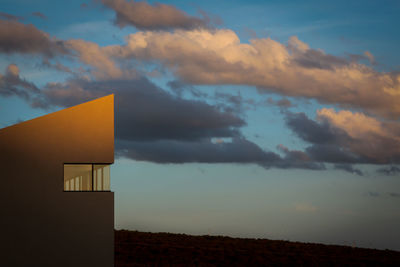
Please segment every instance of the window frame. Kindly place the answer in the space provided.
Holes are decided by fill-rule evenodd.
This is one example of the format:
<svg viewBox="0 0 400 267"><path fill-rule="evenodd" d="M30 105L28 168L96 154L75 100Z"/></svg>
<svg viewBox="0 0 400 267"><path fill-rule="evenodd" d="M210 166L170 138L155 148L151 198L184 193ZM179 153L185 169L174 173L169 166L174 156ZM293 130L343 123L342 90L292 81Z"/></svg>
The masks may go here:
<svg viewBox="0 0 400 267"><path fill-rule="evenodd" d="M108 190L94 190L94 165L106 165L110 166L114 163L84 163L80 162L78 163L72 162L74 163L68 162L64 162L62 166L62 180L63 192L111 192L111 173L110 176L110 189ZM91 165L91 184L92 190L65 190L65 181L64 179L65 165Z"/></svg>

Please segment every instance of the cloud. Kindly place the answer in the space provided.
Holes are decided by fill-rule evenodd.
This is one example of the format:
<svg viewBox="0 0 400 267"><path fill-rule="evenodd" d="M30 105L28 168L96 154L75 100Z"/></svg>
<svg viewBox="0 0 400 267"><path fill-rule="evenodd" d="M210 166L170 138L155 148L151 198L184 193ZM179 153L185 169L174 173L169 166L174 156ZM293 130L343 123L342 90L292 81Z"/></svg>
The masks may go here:
<svg viewBox="0 0 400 267"><path fill-rule="evenodd" d="M369 196L374 197L379 197L382 195L378 192L370 191L366 194Z"/></svg>
<svg viewBox="0 0 400 267"><path fill-rule="evenodd" d="M238 84L255 86L261 91L273 92L288 96L313 98L323 103L339 104L343 107L357 107L372 113L389 118L398 118L400 114L400 74L394 73L378 72L368 66L342 58L327 54L320 50L313 49L295 37L290 38L287 45L278 42L269 38L259 38L250 40L249 44L241 43L238 37L233 31L226 29L207 30L203 28L189 31L176 30L172 32L139 32L127 36L127 45L107 47L107 52L110 56L121 59L137 59L147 61L157 60L167 67L184 82L192 84Z"/></svg>
<svg viewBox="0 0 400 267"><path fill-rule="evenodd" d="M43 13L39 12L33 12L32 15L39 18L43 19L47 19L47 15L46 17Z"/></svg>
<svg viewBox="0 0 400 267"><path fill-rule="evenodd" d="M187 84L179 80L172 80L167 83L167 85L173 93L180 97L182 97L185 92L187 92L191 94L194 98L205 98L209 97L208 94L200 90L189 84Z"/></svg>
<svg viewBox="0 0 400 267"><path fill-rule="evenodd" d="M1 18L6 20L17 21L24 20L24 18L20 16L17 16L3 12L0 12L0 20Z"/></svg>
<svg viewBox="0 0 400 267"><path fill-rule="evenodd" d="M381 174L388 175L386 176L391 176L400 175L400 168L396 166L389 166L387 167L378 169L377 172Z"/></svg>
<svg viewBox="0 0 400 267"><path fill-rule="evenodd" d="M269 166L274 165L282 160L277 154L270 152L266 152L261 149L255 144L247 140L240 138L233 138L232 142L215 143L210 140L203 140L196 142L184 142L173 140L163 140L155 142L117 142L117 146L121 147L119 155L125 157L141 161L150 161L158 163L185 163L189 162L212 163L257 163L264 166Z"/></svg>
<svg viewBox="0 0 400 267"><path fill-rule="evenodd" d="M92 71L93 76L99 79L114 79L126 77L133 77L137 74L134 70L122 70L107 54L104 48L100 47L98 44L78 39L79 40L69 40L65 41L65 46L72 51L74 51L77 53L77 57L84 63L94 67Z"/></svg>
<svg viewBox="0 0 400 267"><path fill-rule="evenodd" d="M107 7L114 10L116 15L114 23L122 28L129 25L133 26L141 30L157 30L180 29L184 29L188 30L191 29L207 27L209 23L208 17L203 14L204 18L201 18L190 16L184 12L177 9L174 6L158 3L151 5L146 2L136 1L114 0L102 0L101 2Z"/></svg>
<svg viewBox="0 0 400 267"><path fill-rule="evenodd" d="M350 164L335 164L334 167L336 169L343 170L350 173L360 175L358 176L363 176L363 172L360 170L355 168Z"/></svg>
<svg viewBox="0 0 400 267"><path fill-rule="evenodd" d="M318 162L313 160L308 154L302 151L296 150L291 150L284 146L284 145L281 144L277 146L278 150L279 150L284 153L285 156L283 161L280 162L281 168L293 168L293 167L305 169L318 170L324 170L326 169L323 163Z"/></svg>
<svg viewBox="0 0 400 267"><path fill-rule="evenodd" d="M291 130L293 130L296 135L305 141L310 143L319 144L326 144L335 143L339 140L337 139L346 138L345 133L338 129L331 127L331 125L325 121L319 122L314 121L310 119L303 113L297 113L285 112L285 119L286 123Z"/></svg>
<svg viewBox="0 0 400 267"><path fill-rule="evenodd" d="M370 64L376 64L375 58L369 51L365 51L363 55L369 60Z"/></svg>
<svg viewBox="0 0 400 267"><path fill-rule="evenodd" d="M289 39L288 48L291 53L291 62L301 67L313 69L318 69L335 70L333 69L343 67L350 64L346 59L337 57L332 55L326 54L321 50L310 49L308 45L302 42L295 36L294 36Z"/></svg>
<svg viewBox="0 0 400 267"><path fill-rule="evenodd" d="M343 145L334 143L332 144L314 144L310 146L305 149L307 154L315 161L319 162L336 163L350 164L363 163L368 163L368 161L358 155L353 153Z"/></svg>
<svg viewBox="0 0 400 267"><path fill-rule="evenodd" d="M66 66L58 62L54 63L50 62L48 58L44 58L41 64L41 66L45 66L46 67L55 69L62 72L72 73L72 70Z"/></svg>
<svg viewBox="0 0 400 267"><path fill-rule="evenodd" d="M248 164L257 164L264 168L279 168L283 169L296 168L317 170L321 170L325 169L323 165L314 163L297 156L287 155L283 157L275 153L261 149L258 145L242 137L234 137L231 142L214 142L210 139L204 139L193 141L167 140L159 140L151 142L147 141L133 141L117 140L116 144L117 156L128 158L140 161L147 161L166 164L169 163L190 163L194 162L201 163L225 163Z"/></svg>
<svg viewBox="0 0 400 267"><path fill-rule="evenodd" d="M18 66L14 64L9 64L4 75L0 74L0 96L13 96L15 95L24 99L27 100L31 98L32 94L35 94L39 92L39 90L33 83L29 82L19 76L19 70Z"/></svg>
<svg viewBox="0 0 400 267"><path fill-rule="evenodd" d="M294 106L292 102L286 98L283 98L277 101L273 100L271 97L267 99L267 103L273 105L280 107L282 109L286 109Z"/></svg>
<svg viewBox="0 0 400 267"><path fill-rule="evenodd" d="M214 100L218 101L218 106L227 111L235 112L236 113L240 114L243 112L244 108L244 104L246 104L250 102L248 101L252 102L251 100L243 98L239 91L236 95L219 92L215 92L214 96Z"/></svg>
<svg viewBox="0 0 400 267"><path fill-rule="evenodd" d="M17 21L0 20L0 53L4 53L8 54L15 53L40 54L49 57L51 57L57 54L65 54L68 52L63 45L62 41L57 40L53 38L50 38L48 34L38 29L33 24L23 24Z"/></svg>
<svg viewBox="0 0 400 267"><path fill-rule="evenodd" d="M378 120L360 113L343 110L337 112L332 109L323 108L317 112L317 121L310 120L304 113L286 113L286 122L289 128L298 136L303 140L311 144L305 151L314 161L349 164L360 163L364 163L387 164L400 162L400 124L397 122L387 122ZM341 169L346 169L339 165Z"/></svg>
<svg viewBox="0 0 400 267"><path fill-rule="evenodd" d="M380 121L375 118L367 116L361 113L344 110L337 111L324 108L316 112L318 121L324 121L333 127L341 130L347 134L347 140L342 140L344 146L349 148L352 152L377 163L383 163L400 162L400 123L396 122L390 122Z"/></svg>
<svg viewBox="0 0 400 267"><path fill-rule="evenodd" d="M393 197L400 198L400 193L392 192L391 193L390 191L389 196Z"/></svg>
<svg viewBox="0 0 400 267"><path fill-rule="evenodd" d="M387 192L389 193L383 195L390 197L399 198L400 198L400 193L394 192ZM384 196L380 193L378 192L374 192L370 191L366 194L369 194L367 195L373 197L377 197Z"/></svg>

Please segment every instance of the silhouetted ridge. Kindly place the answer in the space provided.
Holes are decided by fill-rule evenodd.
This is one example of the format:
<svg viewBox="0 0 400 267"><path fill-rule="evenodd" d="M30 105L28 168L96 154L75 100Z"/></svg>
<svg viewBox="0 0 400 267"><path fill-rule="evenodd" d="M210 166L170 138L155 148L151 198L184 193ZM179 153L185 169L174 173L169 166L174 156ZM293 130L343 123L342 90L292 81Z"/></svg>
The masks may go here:
<svg viewBox="0 0 400 267"><path fill-rule="evenodd" d="M385 250L368 249L343 246L281 241L262 239L235 238L219 236L194 236L183 234L157 233L148 233L135 231L117 230L115 234L115 267L140 266L261 266L380 266L400 266L400 252Z"/></svg>

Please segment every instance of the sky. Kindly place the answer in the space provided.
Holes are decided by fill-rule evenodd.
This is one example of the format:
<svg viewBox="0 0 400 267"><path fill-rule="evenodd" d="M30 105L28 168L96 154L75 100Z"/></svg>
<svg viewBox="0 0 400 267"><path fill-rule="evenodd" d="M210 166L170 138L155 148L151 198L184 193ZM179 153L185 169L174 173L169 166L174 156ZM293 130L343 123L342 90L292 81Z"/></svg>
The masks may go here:
<svg viewBox="0 0 400 267"><path fill-rule="evenodd" d="M5 127L109 94L115 94L115 162L111 169L111 187L115 194L115 224L117 229L262 238L400 250L400 62L399 1L178 1L148 2L119 0L75 1L42 1L2 0L0 15L0 128Z"/></svg>

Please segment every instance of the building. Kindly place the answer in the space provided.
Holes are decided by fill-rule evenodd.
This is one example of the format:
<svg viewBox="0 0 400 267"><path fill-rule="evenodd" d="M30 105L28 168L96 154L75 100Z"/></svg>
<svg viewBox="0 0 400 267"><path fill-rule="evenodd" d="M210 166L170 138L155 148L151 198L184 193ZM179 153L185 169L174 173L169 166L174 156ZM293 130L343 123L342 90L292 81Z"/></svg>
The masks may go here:
<svg viewBox="0 0 400 267"><path fill-rule="evenodd" d="M110 95L92 101L5 128L0 130L0 158L1 174L0 215L0 266L58 266L84 266L109 267L114 265L114 193L110 191L109 165L114 162L114 96Z"/></svg>

